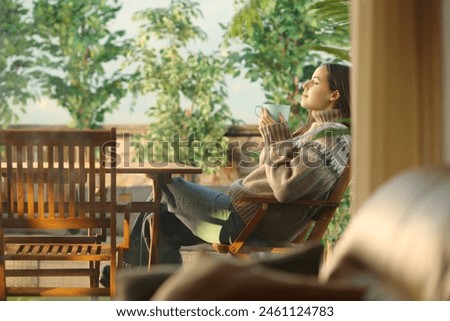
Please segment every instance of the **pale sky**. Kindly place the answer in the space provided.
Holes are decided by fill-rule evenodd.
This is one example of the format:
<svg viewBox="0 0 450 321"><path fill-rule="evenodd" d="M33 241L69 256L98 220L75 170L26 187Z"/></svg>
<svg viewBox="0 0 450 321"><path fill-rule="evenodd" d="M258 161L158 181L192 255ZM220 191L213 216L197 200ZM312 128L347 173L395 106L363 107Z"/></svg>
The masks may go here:
<svg viewBox="0 0 450 321"><path fill-rule="evenodd" d="M242 78L233 79L229 82L227 102L231 109L235 118L241 119L247 123L257 123L257 118L254 112L254 107L264 101L264 96L262 90L258 84L252 83ZM222 36L222 31L219 26L219 22L225 23L229 21L234 13L233 0L197 0L203 13L203 18L196 23L208 34L208 42L202 45L201 50L206 52L218 49ZM20 114L20 124L67 124L70 120L68 112L61 107L57 107L54 101L43 98L39 103L27 105L27 114ZM130 113L130 99L123 99L121 108L106 116L105 124L145 124L149 122L149 118L145 115L145 111L151 103L151 98L147 97L139 99L138 104L134 107L134 111ZM171 0L123 0L123 8L117 18L117 28L125 29L129 35L134 35L137 29L137 25L131 21L131 16L136 11L151 7L167 7Z"/></svg>

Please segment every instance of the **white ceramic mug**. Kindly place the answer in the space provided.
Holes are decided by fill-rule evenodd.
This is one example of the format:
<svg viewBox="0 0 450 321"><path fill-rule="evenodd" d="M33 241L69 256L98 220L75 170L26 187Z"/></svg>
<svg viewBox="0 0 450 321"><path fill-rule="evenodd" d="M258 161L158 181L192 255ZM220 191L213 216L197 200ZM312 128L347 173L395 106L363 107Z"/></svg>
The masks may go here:
<svg viewBox="0 0 450 321"><path fill-rule="evenodd" d="M264 104L256 106L255 108L255 112L258 117L260 117L262 110L262 108L266 108L268 110L269 114L276 122L280 122L279 115L279 113L281 113L286 121L290 120L289 119L291 105L270 104L264 103Z"/></svg>

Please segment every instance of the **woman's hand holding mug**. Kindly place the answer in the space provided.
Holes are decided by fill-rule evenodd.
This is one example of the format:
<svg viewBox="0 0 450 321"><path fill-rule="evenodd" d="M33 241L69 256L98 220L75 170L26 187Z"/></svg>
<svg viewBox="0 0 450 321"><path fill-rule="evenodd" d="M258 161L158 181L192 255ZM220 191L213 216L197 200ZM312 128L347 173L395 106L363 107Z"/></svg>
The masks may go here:
<svg viewBox="0 0 450 321"><path fill-rule="evenodd" d="M260 108L261 109L261 115L256 115L260 117L259 124L259 128L266 126L275 124L277 122L285 122L289 116L290 109L290 105L280 105L265 104L258 106L256 106L255 110L256 114Z"/></svg>

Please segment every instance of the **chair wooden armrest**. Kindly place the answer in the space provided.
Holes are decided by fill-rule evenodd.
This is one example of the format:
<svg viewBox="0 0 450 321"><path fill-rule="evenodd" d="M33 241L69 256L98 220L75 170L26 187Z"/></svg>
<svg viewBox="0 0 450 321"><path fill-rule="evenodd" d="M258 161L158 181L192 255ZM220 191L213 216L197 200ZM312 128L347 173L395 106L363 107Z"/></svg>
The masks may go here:
<svg viewBox="0 0 450 321"><path fill-rule="evenodd" d="M302 206L325 207L330 207L335 208L339 207L340 203L335 201L325 200L315 200L301 199L301 198L291 202L282 203L273 196L258 196L247 194L242 194L239 199L243 201L253 202L257 203L276 204L281 204L297 206Z"/></svg>

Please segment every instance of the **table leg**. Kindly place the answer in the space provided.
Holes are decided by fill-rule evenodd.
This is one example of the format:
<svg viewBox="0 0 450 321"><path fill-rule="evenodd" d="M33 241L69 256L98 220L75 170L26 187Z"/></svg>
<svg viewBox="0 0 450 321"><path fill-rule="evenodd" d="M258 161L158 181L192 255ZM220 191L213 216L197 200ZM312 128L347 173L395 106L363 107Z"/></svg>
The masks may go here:
<svg viewBox="0 0 450 321"><path fill-rule="evenodd" d="M158 255L157 250L157 244L159 229L159 225L162 191L162 186L170 181L171 174L156 174L151 176L153 183L153 201L156 206L153 212L154 213L150 227L150 233L151 239L150 243L148 269L150 269L152 265L156 264Z"/></svg>

